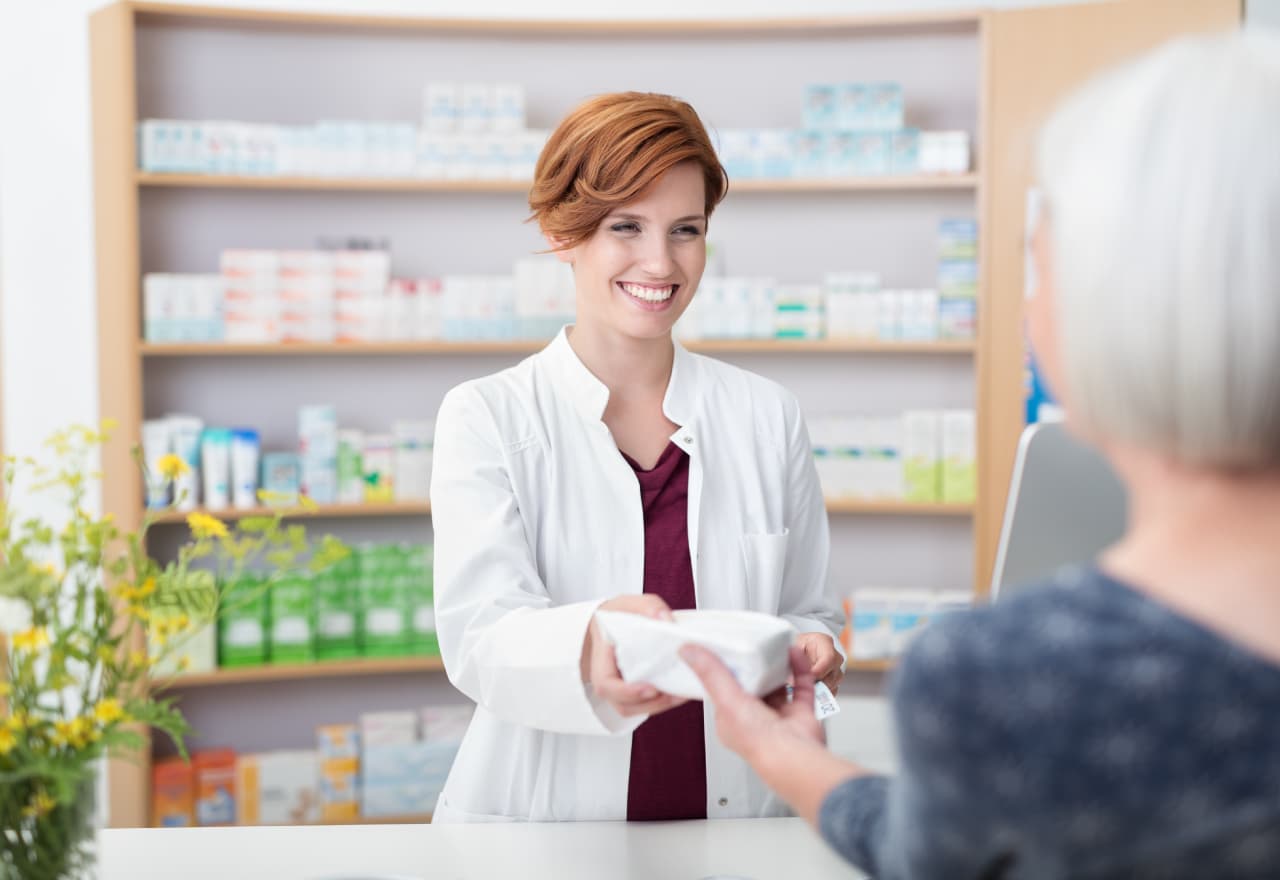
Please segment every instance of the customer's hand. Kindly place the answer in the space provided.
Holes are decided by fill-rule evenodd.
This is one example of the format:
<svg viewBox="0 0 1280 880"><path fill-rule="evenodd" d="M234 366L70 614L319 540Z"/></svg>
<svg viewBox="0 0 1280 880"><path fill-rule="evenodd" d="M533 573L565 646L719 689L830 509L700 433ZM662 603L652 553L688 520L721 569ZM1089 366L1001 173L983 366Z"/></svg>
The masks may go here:
<svg viewBox="0 0 1280 880"><path fill-rule="evenodd" d="M614 648L603 635L593 616L584 641L582 657L582 678L597 696L607 702L622 716L655 715L687 702L685 699L661 693L651 685L639 682L629 683L623 680L617 666ZM661 597L650 594L618 596L601 604L597 610L627 612L669 621L674 619L670 608Z"/></svg>
<svg viewBox="0 0 1280 880"><path fill-rule="evenodd" d="M680 655L700 679L716 711L716 732L724 744L754 765L771 754L781 754L798 740L821 745L825 743L824 732L814 710L814 678L809 657L798 645L791 646L789 658L794 679L794 689L789 702L783 689L762 700L752 696L743 690L726 666L711 651L689 643L680 649Z"/></svg>
<svg viewBox="0 0 1280 880"><path fill-rule="evenodd" d="M811 665L811 671L815 680L823 682L833 694L837 693L844 674L843 667L843 658L835 646L834 640L829 634L808 632L800 634L795 641L802 648Z"/></svg>

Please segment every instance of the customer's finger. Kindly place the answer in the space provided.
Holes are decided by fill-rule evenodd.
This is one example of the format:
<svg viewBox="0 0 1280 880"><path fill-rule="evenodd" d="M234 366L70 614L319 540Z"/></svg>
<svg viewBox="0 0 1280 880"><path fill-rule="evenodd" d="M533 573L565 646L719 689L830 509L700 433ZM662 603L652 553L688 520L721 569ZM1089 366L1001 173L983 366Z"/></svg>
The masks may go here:
<svg viewBox="0 0 1280 880"><path fill-rule="evenodd" d="M700 679L712 703L716 706L731 705L745 697L745 693L732 674L719 658L705 648L692 644L685 644L679 651L681 657Z"/></svg>
<svg viewBox="0 0 1280 880"><path fill-rule="evenodd" d="M797 645L791 645L789 658L794 679L792 699L793 703L809 706L813 705L815 698L815 680L812 670L811 661L803 649Z"/></svg>

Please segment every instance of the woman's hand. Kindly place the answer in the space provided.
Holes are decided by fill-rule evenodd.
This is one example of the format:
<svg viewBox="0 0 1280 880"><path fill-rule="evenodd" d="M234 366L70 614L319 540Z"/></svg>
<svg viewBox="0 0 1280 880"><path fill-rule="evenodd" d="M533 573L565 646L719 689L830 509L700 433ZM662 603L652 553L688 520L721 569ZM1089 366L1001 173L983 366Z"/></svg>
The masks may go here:
<svg viewBox="0 0 1280 880"><path fill-rule="evenodd" d="M628 683L623 680L617 666L614 648L603 635L593 616L584 641L582 657L582 677L596 695L607 702L622 716L655 715L685 703L685 699L661 693L653 686L640 682ZM674 619L670 608L660 596L649 594L616 597L601 604L597 610L632 613L667 621Z"/></svg>
<svg viewBox="0 0 1280 880"><path fill-rule="evenodd" d="M766 783L816 828L821 806L831 791L847 780L868 773L864 768L834 756L826 750L822 725L815 717L812 660L798 644L790 648L790 663L795 684L790 702L782 689L762 701L744 692L726 666L713 653L694 645L685 645L679 653L701 680L716 713L717 734L724 744L745 758Z"/></svg>
<svg viewBox="0 0 1280 880"><path fill-rule="evenodd" d="M836 648L833 638L827 633L801 633L795 641L803 650L811 665L811 671L815 680L823 682L833 694L837 693L844 674L842 656Z"/></svg>
<svg viewBox="0 0 1280 880"><path fill-rule="evenodd" d="M759 769L759 762L772 754L783 753L798 742L823 745L825 741L823 730L814 710L814 679L811 660L801 647L792 644L789 658L794 680L792 698L788 701L782 688L763 701L744 692L728 668L712 652L690 643L680 649L680 655L700 679L716 712L716 728L720 740Z"/></svg>

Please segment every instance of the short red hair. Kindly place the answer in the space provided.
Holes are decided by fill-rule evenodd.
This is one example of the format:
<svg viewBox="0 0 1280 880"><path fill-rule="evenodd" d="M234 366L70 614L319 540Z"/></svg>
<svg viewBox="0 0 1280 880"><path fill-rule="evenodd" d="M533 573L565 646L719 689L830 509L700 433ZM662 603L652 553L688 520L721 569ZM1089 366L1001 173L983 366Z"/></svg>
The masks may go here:
<svg viewBox="0 0 1280 880"><path fill-rule="evenodd" d="M708 219L728 190L728 179L703 124L690 104L671 96L653 93L625 92L598 96L581 103L555 129L539 157L529 198L532 216L546 235L560 242L560 248L569 249L591 238L605 215L637 198L663 174L678 163L693 160L701 167L705 184L705 213Z"/></svg>

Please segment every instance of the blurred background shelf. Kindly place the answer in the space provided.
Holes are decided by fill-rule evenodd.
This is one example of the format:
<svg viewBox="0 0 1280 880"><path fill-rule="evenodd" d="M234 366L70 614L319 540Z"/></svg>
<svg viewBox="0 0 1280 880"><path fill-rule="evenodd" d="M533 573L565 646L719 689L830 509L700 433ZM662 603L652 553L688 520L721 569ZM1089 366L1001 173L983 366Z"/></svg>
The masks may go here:
<svg viewBox="0 0 1280 880"><path fill-rule="evenodd" d="M827 499L826 510L832 514L955 516L972 516L975 505L966 503L917 502L890 500ZM432 512L430 502L392 502L324 505L308 508L292 507L282 511L285 519L367 518L428 516ZM155 524L182 524L191 513L207 514L223 521L233 521L254 516L271 516L281 511L277 508L261 507L247 510L227 509L212 511L201 508L194 511L165 511L152 515Z"/></svg>
<svg viewBox="0 0 1280 880"><path fill-rule="evenodd" d="M282 343L260 344L225 343L139 343L139 353L145 357L342 356L346 355L531 354L546 346L549 340L505 340L458 342L430 340L426 341L335 343ZM830 339L814 340L786 340L718 339L681 342L685 347L693 352L735 354L802 354L839 353L862 354L935 354L972 355L977 348L974 340L894 341Z"/></svg>
<svg viewBox="0 0 1280 880"><path fill-rule="evenodd" d="M846 672L884 672L891 671L896 664L896 660L890 659L882 659L860 660L851 659L846 662Z"/></svg>
<svg viewBox="0 0 1280 880"><path fill-rule="evenodd" d="M291 507L285 509L266 507L247 509L225 509L212 511L201 508L194 511L176 511L168 510L153 514L153 522L159 524L170 524L185 523L188 516L194 513L206 514L224 521L233 521L256 516L271 516L282 512L285 519L300 519L425 516L431 513L431 503L425 502L397 502L318 505L313 508Z"/></svg>
<svg viewBox="0 0 1280 880"><path fill-rule="evenodd" d="M152 682L156 689L170 690L261 682L269 682L433 672L444 671L443 661L438 657L418 656L391 658L360 658L337 661L317 661L309 663L268 665L239 668L226 668L208 672L184 674L165 681Z"/></svg>
<svg viewBox="0 0 1280 880"><path fill-rule="evenodd" d="M403 178L357 177L251 176L142 172L136 174L136 184L145 187L161 187L321 191L367 191L419 193L527 193L532 182L516 180L458 180ZM872 176L857 178L779 179L742 180L731 183L730 194L745 193L800 193L920 190L960 190L977 188L979 180L978 174L940 175Z"/></svg>

